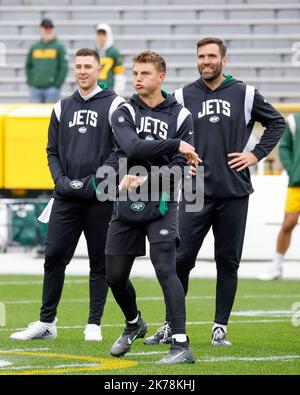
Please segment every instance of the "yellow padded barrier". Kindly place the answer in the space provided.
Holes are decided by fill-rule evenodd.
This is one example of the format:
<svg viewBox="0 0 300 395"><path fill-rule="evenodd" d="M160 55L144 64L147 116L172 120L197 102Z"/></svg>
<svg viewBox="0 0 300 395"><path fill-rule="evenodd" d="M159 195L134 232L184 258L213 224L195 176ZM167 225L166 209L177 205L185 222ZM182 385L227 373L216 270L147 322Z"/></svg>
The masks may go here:
<svg viewBox="0 0 300 395"><path fill-rule="evenodd" d="M4 169L4 121L5 117L8 111L11 110L17 106L14 104L0 104L0 188L4 188L4 176L3 178Z"/></svg>
<svg viewBox="0 0 300 395"><path fill-rule="evenodd" d="M20 104L13 109L9 110L4 118L4 143L3 150L5 162L3 176L5 189L53 189L53 183L47 163L46 149L49 121L53 107L53 104Z"/></svg>

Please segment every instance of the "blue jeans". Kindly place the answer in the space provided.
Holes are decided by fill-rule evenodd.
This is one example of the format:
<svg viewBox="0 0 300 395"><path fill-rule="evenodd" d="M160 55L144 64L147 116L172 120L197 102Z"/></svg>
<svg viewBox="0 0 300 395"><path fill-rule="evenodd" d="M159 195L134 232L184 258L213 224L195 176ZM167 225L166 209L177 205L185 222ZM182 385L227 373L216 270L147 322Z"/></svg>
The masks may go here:
<svg viewBox="0 0 300 395"><path fill-rule="evenodd" d="M60 100L60 88L53 87L45 88L39 88L31 87L30 90L30 102L33 103L55 103Z"/></svg>

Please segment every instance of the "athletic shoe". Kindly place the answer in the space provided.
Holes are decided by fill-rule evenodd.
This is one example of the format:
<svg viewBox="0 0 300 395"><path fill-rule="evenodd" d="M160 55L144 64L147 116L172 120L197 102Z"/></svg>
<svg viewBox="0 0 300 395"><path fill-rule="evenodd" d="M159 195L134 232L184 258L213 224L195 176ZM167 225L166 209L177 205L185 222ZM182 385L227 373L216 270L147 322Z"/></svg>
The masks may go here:
<svg viewBox="0 0 300 395"><path fill-rule="evenodd" d="M156 332L154 335L145 339L144 344L149 345L164 344L173 342L172 341L172 332L170 324L166 321Z"/></svg>
<svg viewBox="0 0 300 395"><path fill-rule="evenodd" d="M101 341L103 340L101 330L101 326L94 324L87 324L85 329L84 332L85 337L85 341Z"/></svg>
<svg viewBox="0 0 300 395"><path fill-rule="evenodd" d="M191 363L195 363L195 358L190 348L189 349L188 341L183 343L179 342L178 342L174 339L172 339L172 344L169 353L159 361L155 362L155 364L166 365L170 364Z"/></svg>
<svg viewBox="0 0 300 395"><path fill-rule="evenodd" d="M30 323L26 329L22 331L14 333L10 335L10 338L16 340L22 340L43 339L43 340L50 339L55 339L57 336L57 330L56 326L57 318L55 318L55 320L51 323L46 323L39 321L34 322Z"/></svg>
<svg viewBox="0 0 300 395"><path fill-rule="evenodd" d="M282 279L282 269L280 268L275 268L271 267L268 271L258 276L258 279L264 281L269 281L273 280Z"/></svg>
<svg viewBox="0 0 300 395"><path fill-rule="evenodd" d="M139 338L143 338L147 332L147 327L146 323L142 319L139 312L139 318L137 324L130 324L125 320L126 325L121 335L115 342L112 347L110 352L113 357L119 357L125 355L130 349L132 344L135 340Z"/></svg>
<svg viewBox="0 0 300 395"><path fill-rule="evenodd" d="M214 346L231 346L232 344L227 340L225 331L220 327L216 327L212 332L211 339L211 345Z"/></svg>

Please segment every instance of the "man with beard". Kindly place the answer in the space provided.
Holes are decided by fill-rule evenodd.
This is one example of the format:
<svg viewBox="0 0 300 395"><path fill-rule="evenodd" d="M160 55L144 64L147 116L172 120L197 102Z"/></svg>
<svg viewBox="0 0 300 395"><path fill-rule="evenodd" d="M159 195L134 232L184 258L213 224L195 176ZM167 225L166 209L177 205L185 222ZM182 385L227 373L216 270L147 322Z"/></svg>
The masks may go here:
<svg viewBox="0 0 300 395"><path fill-rule="evenodd" d="M175 98L192 113L194 129L194 146L204 165L204 208L199 212L184 212L185 202L182 201L179 210L179 231L181 243L177 250L176 263L177 274L181 281L186 295L188 290L189 273L195 265L196 258L209 229L212 228L214 236L214 256L216 263L217 274L215 315L210 344L214 346L228 346L232 344L226 339L227 325L234 301L237 287L238 278L237 274L241 257L247 216L249 194L253 192L250 176L249 168L268 155L278 142L285 128L285 120L264 98L255 88L224 74L223 69L227 64L226 48L222 40L212 37L206 37L197 42L197 63L200 75L198 80L175 91ZM165 324L152 336L145 340L145 344L169 343L172 332L168 311ZM244 151L256 120L266 128L260 141L250 153Z"/></svg>

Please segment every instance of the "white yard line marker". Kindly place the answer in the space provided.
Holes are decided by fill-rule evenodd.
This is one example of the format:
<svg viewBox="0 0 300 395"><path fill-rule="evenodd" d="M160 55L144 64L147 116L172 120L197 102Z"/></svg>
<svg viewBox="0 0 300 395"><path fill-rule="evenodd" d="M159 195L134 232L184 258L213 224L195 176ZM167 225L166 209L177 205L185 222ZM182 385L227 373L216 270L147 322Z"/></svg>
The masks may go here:
<svg viewBox="0 0 300 395"><path fill-rule="evenodd" d="M0 370L2 367L6 367L12 365L12 363L8 361L2 360L0 360Z"/></svg>
<svg viewBox="0 0 300 395"><path fill-rule="evenodd" d="M300 298L300 294L291 294L287 295L243 295L236 298L237 299L268 299L266 298L274 299L272 298L279 299L284 299L282 298L289 299ZM11 305L18 304L41 304L41 300L37 299L35 300L11 300L5 301L1 300L2 303ZM185 300L214 300L216 296L187 296ZM86 298L84 299L62 299L62 303L88 303L90 299ZM137 301L162 301L164 300L162 296L154 297L137 297ZM114 302L114 298L108 297L106 302Z"/></svg>
<svg viewBox="0 0 300 395"><path fill-rule="evenodd" d="M280 317L291 316L296 312L289 310L259 310L255 311L242 311L232 312L231 314L232 316L245 317Z"/></svg>
<svg viewBox="0 0 300 395"><path fill-rule="evenodd" d="M290 322L290 319L278 319L274 320L266 319L263 319L259 320L241 320L229 321L229 324L251 324L264 323L262 324L269 323L277 323ZM201 321L199 322L186 322L186 325L212 325L212 321ZM77 326L57 326L57 329L81 329L85 328L85 324L84 326L79 325ZM24 328L6 328L0 329L0 332L13 332L20 331L26 329L26 328L22 327ZM124 327L124 326L123 322L119 324L101 324L102 327ZM156 322L152 323L147 323L148 326L161 326L161 321L160 323Z"/></svg>
<svg viewBox="0 0 300 395"><path fill-rule="evenodd" d="M2 351L15 352L19 352L36 351L48 351L51 349L47 348L15 348L17 349L1 350Z"/></svg>
<svg viewBox="0 0 300 395"><path fill-rule="evenodd" d="M0 281L0 285L41 285L43 284L43 280L34 280L30 281L20 280L13 280L11 281ZM67 279L63 282L66 284L88 284L89 280L87 279L69 280Z"/></svg>
<svg viewBox="0 0 300 395"><path fill-rule="evenodd" d="M6 371L7 370L15 370L36 369L56 369L65 368L90 367L98 366L100 364L98 363L86 363L84 364L65 364L50 366L40 365L42 366L36 366L32 365L26 366L12 366L8 368L2 368ZM1 366L0 369L1 371Z"/></svg>
<svg viewBox="0 0 300 395"><path fill-rule="evenodd" d="M285 356L279 356L259 357L229 357L231 356L223 357L203 357L197 360L200 362L218 362L239 361L256 361L260 362L277 361L293 361L299 359L300 357L299 355L289 355Z"/></svg>
<svg viewBox="0 0 300 395"><path fill-rule="evenodd" d="M257 357L235 357L231 356L221 357L211 357L207 356L203 357L197 359L197 362L203 363L204 362L208 363L219 362L228 362L232 361L251 362L293 362L300 359L300 355L286 355L284 356L279 356ZM126 355L139 356L137 355L143 356L152 355L151 351L150 353L144 352L146 353L129 353ZM151 364L154 362L148 361L139 361L139 364ZM157 354L165 354L165 352L157 352Z"/></svg>

